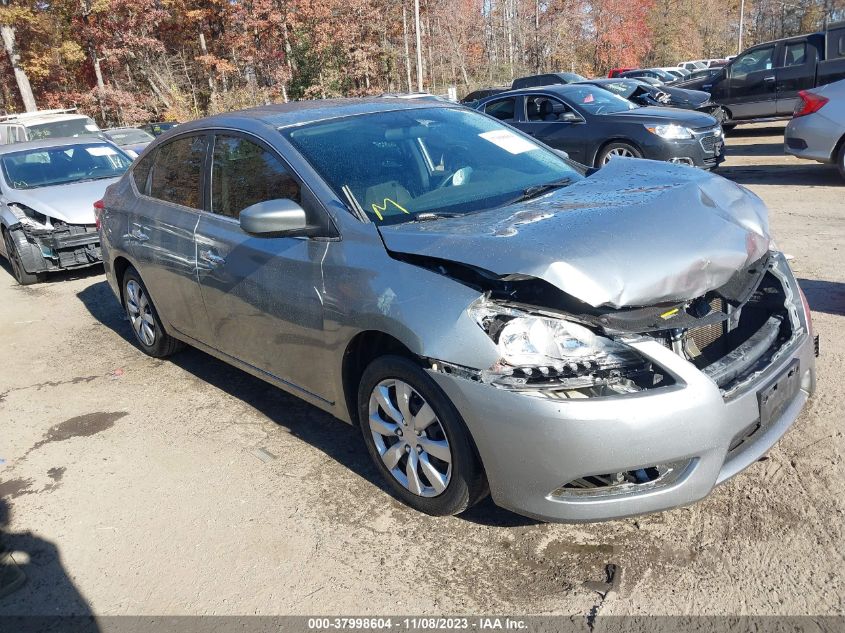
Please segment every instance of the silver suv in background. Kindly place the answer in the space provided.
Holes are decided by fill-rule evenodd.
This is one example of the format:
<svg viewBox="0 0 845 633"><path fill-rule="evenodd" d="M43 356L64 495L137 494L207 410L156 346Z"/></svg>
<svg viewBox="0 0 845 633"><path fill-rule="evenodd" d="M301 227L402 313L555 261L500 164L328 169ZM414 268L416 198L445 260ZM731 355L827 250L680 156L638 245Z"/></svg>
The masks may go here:
<svg viewBox="0 0 845 633"><path fill-rule="evenodd" d="M841 176L845 179L845 79L821 87L799 93L800 100L795 108L793 118L787 126L785 133L785 152L797 157L837 165Z"/></svg>
<svg viewBox="0 0 845 633"><path fill-rule="evenodd" d="M142 351L163 358L187 343L251 373L360 428L367 449L394 494L420 512L458 514L490 492L496 504L546 520L592 521L662 510L693 502L759 459L790 428L815 388L815 357L809 309L785 258L771 245L765 204L746 189L706 172L652 161L619 158L592 174L534 139L479 112L433 100L349 99L271 105L194 121L151 143L126 175L107 190L99 217L106 278L124 309Z"/></svg>
<svg viewBox="0 0 845 633"><path fill-rule="evenodd" d="M85 115L77 113L75 109L64 109L60 110L48 110L4 116L0 117L0 145L52 138L102 136L102 131L93 119Z"/></svg>

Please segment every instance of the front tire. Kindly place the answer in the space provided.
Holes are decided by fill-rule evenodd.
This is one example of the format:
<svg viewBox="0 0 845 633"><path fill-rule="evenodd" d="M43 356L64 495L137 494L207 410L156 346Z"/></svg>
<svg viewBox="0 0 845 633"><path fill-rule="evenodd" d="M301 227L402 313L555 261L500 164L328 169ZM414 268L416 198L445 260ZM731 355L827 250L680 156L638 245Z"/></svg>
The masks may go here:
<svg viewBox="0 0 845 633"><path fill-rule="evenodd" d="M845 140L843 140L839 150L837 164L841 178L845 179Z"/></svg>
<svg viewBox="0 0 845 633"><path fill-rule="evenodd" d="M166 333L150 296L136 269L131 266L125 271L122 282L122 293L124 308L128 317L137 341L142 351L150 356L157 358L164 358L171 355L183 346L179 341Z"/></svg>
<svg viewBox="0 0 845 633"><path fill-rule="evenodd" d="M451 401L423 370L408 359L396 356L383 356L372 362L364 372L358 389L358 419L367 448L377 467L395 495L412 508L427 514L438 516L458 514L479 501L488 492L482 469L463 421Z"/></svg>
<svg viewBox="0 0 845 633"><path fill-rule="evenodd" d="M46 276L42 273L31 273L27 272L23 264L18 243L11 231L5 230L3 236L7 253L7 257L12 269L13 274L17 282L22 286L31 285L43 281Z"/></svg>
<svg viewBox="0 0 845 633"><path fill-rule="evenodd" d="M642 158L642 152L637 148L630 144L617 141L608 144L601 150L596 160L596 167L602 167L615 157Z"/></svg>

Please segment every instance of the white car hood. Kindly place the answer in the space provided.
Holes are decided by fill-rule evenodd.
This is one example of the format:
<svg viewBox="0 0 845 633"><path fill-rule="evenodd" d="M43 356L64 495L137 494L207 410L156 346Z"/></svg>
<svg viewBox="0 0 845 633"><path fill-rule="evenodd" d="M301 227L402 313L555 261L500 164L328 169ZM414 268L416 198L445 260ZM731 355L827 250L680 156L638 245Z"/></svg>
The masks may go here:
<svg viewBox="0 0 845 633"><path fill-rule="evenodd" d="M108 178L95 180L28 189L12 189L7 197L10 204L19 203L47 216L56 219L72 224L95 224L95 218L93 204L104 196L107 187L120 178Z"/></svg>

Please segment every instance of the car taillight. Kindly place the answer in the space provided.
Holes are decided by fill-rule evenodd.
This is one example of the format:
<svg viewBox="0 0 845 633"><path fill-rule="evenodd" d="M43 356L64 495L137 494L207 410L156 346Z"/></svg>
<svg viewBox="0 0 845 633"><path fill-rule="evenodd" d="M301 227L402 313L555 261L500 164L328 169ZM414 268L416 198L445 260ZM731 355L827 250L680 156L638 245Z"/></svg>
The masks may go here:
<svg viewBox="0 0 845 633"><path fill-rule="evenodd" d="M97 200L93 205L95 212L95 225L97 230L99 230L101 226L101 214L105 207L103 200Z"/></svg>
<svg viewBox="0 0 845 633"><path fill-rule="evenodd" d="M811 314L810 307L807 299L803 291L799 285L799 293L801 298L810 337L814 336L814 331Z"/></svg>
<svg viewBox="0 0 845 633"><path fill-rule="evenodd" d="M800 100L796 105L793 114L794 118L814 113L821 109L829 100L828 98L803 90L798 92Z"/></svg>

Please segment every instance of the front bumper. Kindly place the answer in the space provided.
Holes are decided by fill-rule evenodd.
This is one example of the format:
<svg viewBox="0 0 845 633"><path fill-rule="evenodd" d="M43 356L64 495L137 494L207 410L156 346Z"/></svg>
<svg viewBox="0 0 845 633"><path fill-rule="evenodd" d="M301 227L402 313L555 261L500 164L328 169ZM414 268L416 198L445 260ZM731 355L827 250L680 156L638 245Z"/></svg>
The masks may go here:
<svg viewBox="0 0 845 633"><path fill-rule="evenodd" d="M645 158L680 163L704 169L714 169L725 160L724 155L724 137L720 135L717 139L713 133L701 133L697 131L694 139L678 140L666 140L656 136L644 147Z"/></svg>
<svg viewBox="0 0 845 633"><path fill-rule="evenodd" d="M784 152L800 158L826 163L831 163L836 159L833 155L838 141L845 133L845 129L826 117L820 112L792 119L785 129L784 140Z"/></svg>
<svg viewBox="0 0 845 633"><path fill-rule="evenodd" d="M52 228L43 228L21 223L20 227L26 239L27 249L21 249L21 258L25 269L32 274L51 271L75 269L100 263L102 259L99 236L94 225L71 225L65 224Z"/></svg>
<svg viewBox="0 0 845 633"><path fill-rule="evenodd" d="M665 510L695 502L763 456L788 430L815 389L816 346L799 298L797 283L783 261L779 270L787 292L788 309L794 314L794 333L762 368L721 390L703 371L656 340L645 338L629 344L673 377L673 385L622 395L574 399L561 399L498 388L482 382L430 369L430 374L456 406L473 437L486 472L493 500L500 506L541 520L579 522L605 520ZM672 464L671 476L652 484L582 491L563 486L612 473L643 471ZM784 395L775 409L767 398L778 389Z"/></svg>
<svg viewBox="0 0 845 633"><path fill-rule="evenodd" d="M685 506L705 497L716 486L743 470L767 452L792 425L815 387L815 361L813 340L805 333L792 352L767 369L749 390L726 402L717 386L690 363L655 341L636 344L637 349L674 374L679 384L648 392L596 399L560 401L528 396L436 372L430 374L459 409L476 443L485 468L493 499L498 505L541 520L581 522L613 519ZM689 460L691 465L672 484L640 492L605 496L564 498L552 494L565 483L589 475L615 472ZM802 387L777 418L731 452L733 441L760 418L757 393L790 365L797 358Z"/></svg>

